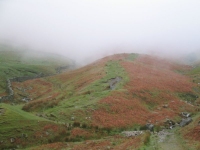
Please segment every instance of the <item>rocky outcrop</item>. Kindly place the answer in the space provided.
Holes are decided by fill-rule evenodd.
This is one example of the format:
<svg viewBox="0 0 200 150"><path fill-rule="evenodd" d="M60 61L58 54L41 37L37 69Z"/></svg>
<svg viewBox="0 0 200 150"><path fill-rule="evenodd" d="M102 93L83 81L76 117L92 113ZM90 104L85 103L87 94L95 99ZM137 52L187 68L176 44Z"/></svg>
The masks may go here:
<svg viewBox="0 0 200 150"><path fill-rule="evenodd" d="M26 97L25 97L21 99L23 100L21 101L26 102L28 102L33 99Z"/></svg>
<svg viewBox="0 0 200 150"><path fill-rule="evenodd" d="M154 125L149 123L147 123L146 126L147 130L153 131L154 129Z"/></svg>
<svg viewBox="0 0 200 150"><path fill-rule="evenodd" d="M113 78L108 81L109 83L110 89L113 90L115 89L117 83L118 83L123 79L120 77L115 77L117 78Z"/></svg>
<svg viewBox="0 0 200 150"><path fill-rule="evenodd" d="M15 142L15 138L10 138L10 142L13 143Z"/></svg>
<svg viewBox="0 0 200 150"><path fill-rule="evenodd" d="M171 129L175 127L176 123L173 121L169 119L167 119L165 123L164 121L165 126L167 129Z"/></svg>
<svg viewBox="0 0 200 150"><path fill-rule="evenodd" d="M190 117L190 113L186 112L182 112L181 115L186 118Z"/></svg>
<svg viewBox="0 0 200 150"><path fill-rule="evenodd" d="M183 127L187 125L192 122L192 118L191 117L187 117L189 118L182 119L179 125L181 126L179 127Z"/></svg>
<svg viewBox="0 0 200 150"><path fill-rule="evenodd" d="M121 133L127 137L134 137L142 134L144 132L140 131L125 131Z"/></svg>

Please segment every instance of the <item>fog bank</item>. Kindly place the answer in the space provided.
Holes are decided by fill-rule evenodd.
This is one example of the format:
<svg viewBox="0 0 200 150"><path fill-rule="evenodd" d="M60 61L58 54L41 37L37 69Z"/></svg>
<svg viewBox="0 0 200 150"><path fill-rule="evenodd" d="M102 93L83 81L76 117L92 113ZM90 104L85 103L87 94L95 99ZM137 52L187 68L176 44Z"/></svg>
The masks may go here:
<svg viewBox="0 0 200 150"><path fill-rule="evenodd" d="M29 49L35 49L41 51L47 51L61 54L73 59L80 63L87 63L104 56L115 53L133 52L142 53L147 53L171 56L178 56L187 53L200 50L200 1L198 0L139 0L41 0L0 0L0 42L17 46Z"/></svg>

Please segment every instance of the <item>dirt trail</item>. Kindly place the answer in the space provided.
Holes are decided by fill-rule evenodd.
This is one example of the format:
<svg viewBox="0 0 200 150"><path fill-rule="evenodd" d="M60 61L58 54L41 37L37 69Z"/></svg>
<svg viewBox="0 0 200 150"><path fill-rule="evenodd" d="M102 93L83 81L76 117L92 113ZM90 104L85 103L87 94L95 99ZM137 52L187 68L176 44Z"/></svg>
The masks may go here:
<svg viewBox="0 0 200 150"><path fill-rule="evenodd" d="M164 130L154 134L151 139L152 140L150 146L146 149L149 150L186 150L186 149L180 142L178 138L175 133L175 132L174 128L173 130Z"/></svg>
<svg viewBox="0 0 200 150"><path fill-rule="evenodd" d="M180 143L177 138L174 134L175 133L170 133L172 134L168 134L164 140L158 143L158 147L163 150L183 150L185 149Z"/></svg>

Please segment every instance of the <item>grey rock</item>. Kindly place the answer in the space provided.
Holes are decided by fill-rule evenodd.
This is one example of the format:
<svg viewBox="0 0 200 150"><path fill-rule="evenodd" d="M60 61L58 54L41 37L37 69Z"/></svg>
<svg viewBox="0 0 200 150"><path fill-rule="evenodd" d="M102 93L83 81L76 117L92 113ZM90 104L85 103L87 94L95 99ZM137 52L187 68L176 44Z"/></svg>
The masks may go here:
<svg viewBox="0 0 200 150"><path fill-rule="evenodd" d="M179 127L183 127L187 125L192 122L192 118L190 117L183 119L182 120L179 125L181 126Z"/></svg>
<svg viewBox="0 0 200 150"><path fill-rule="evenodd" d="M149 123L146 124L147 130L153 131L154 127L154 125Z"/></svg>
<svg viewBox="0 0 200 150"><path fill-rule="evenodd" d="M181 114L182 116L187 118L190 117L190 113L186 112L182 112Z"/></svg>
<svg viewBox="0 0 200 150"><path fill-rule="evenodd" d="M140 131L125 131L121 133L127 137L134 137L142 134L144 132Z"/></svg>
<svg viewBox="0 0 200 150"><path fill-rule="evenodd" d="M166 103L164 106L163 104L163 108L168 108L168 105Z"/></svg>
<svg viewBox="0 0 200 150"><path fill-rule="evenodd" d="M117 83L118 83L123 79L120 77L115 77L117 78L113 78L108 81L109 83L110 89L113 90L115 89Z"/></svg>
<svg viewBox="0 0 200 150"><path fill-rule="evenodd" d="M15 138L10 138L11 143L14 143L15 142Z"/></svg>
<svg viewBox="0 0 200 150"><path fill-rule="evenodd" d="M166 122L164 122L166 128L171 129L175 127L176 125L177 124L173 121L169 119L167 119Z"/></svg>

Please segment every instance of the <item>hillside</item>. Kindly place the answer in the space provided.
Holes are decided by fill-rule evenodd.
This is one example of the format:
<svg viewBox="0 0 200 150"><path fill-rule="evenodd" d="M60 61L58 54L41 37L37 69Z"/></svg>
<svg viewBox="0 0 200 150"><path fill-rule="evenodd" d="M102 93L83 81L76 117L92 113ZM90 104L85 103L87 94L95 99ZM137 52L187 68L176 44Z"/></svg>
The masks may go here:
<svg viewBox="0 0 200 150"><path fill-rule="evenodd" d="M40 75L46 76L45 75L55 74L58 70L59 72L59 67L64 67L72 65L72 64L71 60L61 56L47 53L34 51L30 52L26 50L17 50L13 48L0 46L0 64L1 62L0 69L0 97L8 94L6 86L7 86L6 80L11 78L18 77L32 77Z"/></svg>
<svg viewBox="0 0 200 150"><path fill-rule="evenodd" d="M71 72L39 80L34 80L21 83L15 83L13 87L18 87L27 89L29 88L32 90L27 90L27 94L34 100L26 104L23 109L27 111L36 111L40 112L41 110L45 113L54 113L59 116L58 119L64 119L71 122L70 117L72 116L76 118L76 121L91 123L103 127L122 127L131 126L134 124L145 124L149 118L154 123L158 120L163 120L167 117L172 118L176 116L178 112L186 109L190 110L190 107L182 101L180 101L180 96L186 93L195 94L192 90L193 84L191 79L179 73L190 68L187 66L181 66L148 56L142 56L123 54L104 58L101 60L85 67ZM109 87L109 81L117 77L122 77L121 81L116 86L114 90ZM94 119L90 121L82 119L89 116ZM162 109L163 105L168 105L168 109ZM56 103L57 107L52 107L56 105L50 103ZM34 90L40 88L39 92ZM65 111L67 107L68 111L66 113ZM26 85L33 85L30 87Z"/></svg>
<svg viewBox="0 0 200 150"><path fill-rule="evenodd" d="M185 63L192 65L200 64L200 51L198 50L193 52L192 52L188 54L183 58L181 59L184 60Z"/></svg>
<svg viewBox="0 0 200 150"><path fill-rule="evenodd" d="M199 95L199 71L192 67L152 56L135 54L117 54L100 59L91 64L81 68L52 76L19 82L12 82L13 89L15 93L12 103L16 104L13 107L25 116L29 114L40 118L57 125L60 128L64 128L62 134L49 134L44 137L45 133L41 130L33 130L41 134L41 138L36 138L33 145L29 140L25 146L20 142L12 142L13 147L17 145L21 148L36 145L29 149L72 149L76 150L89 149L97 149L101 148L108 149L117 149L121 150L126 149L147 149L151 150L157 139L156 133L145 131L144 130L150 129L145 125L149 124L154 126L154 131L158 132L164 129L168 132L173 132L175 141L180 142L178 139L182 139L184 147L194 149L198 149L196 145L188 145L185 141L190 140L199 143L199 138L197 134L196 139L192 139L193 132L197 131L196 123L200 115L198 111L200 102ZM194 121L186 127L179 127L183 119L182 112L187 112L191 114ZM120 133L129 131L137 135L128 138ZM6 133L12 132L16 128L11 126L12 130L0 131ZM13 137L19 137L17 133L13 132ZM157 148L166 146L159 143ZM3 105L3 109L11 105ZM22 100L26 98L29 98L24 102ZM29 128L35 128L32 124ZM9 125L14 123L8 121ZM172 131L168 128L174 128ZM11 137L8 134L7 138Z"/></svg>
<svg viewBox="0 0 200 150"><path fill-rule="evenodd" d="M29 113L23 112L25 111L20 110L20 106L11 106L6 104L0 103L0 139L1 139L0 143L0 148L3 149L7 149L16 148L18 144L19 146L20 144L19 148L28 146L33 145L31 146L37 145L43 143L43 141L46 142L53 140L55 137L58 138L63 137L62 132L66 132L66 129L62 126L46 119L39 117L36 116ZM48 134L50 136L46 137L48 138L42 139L43 135L45 138Z"/></svg>

